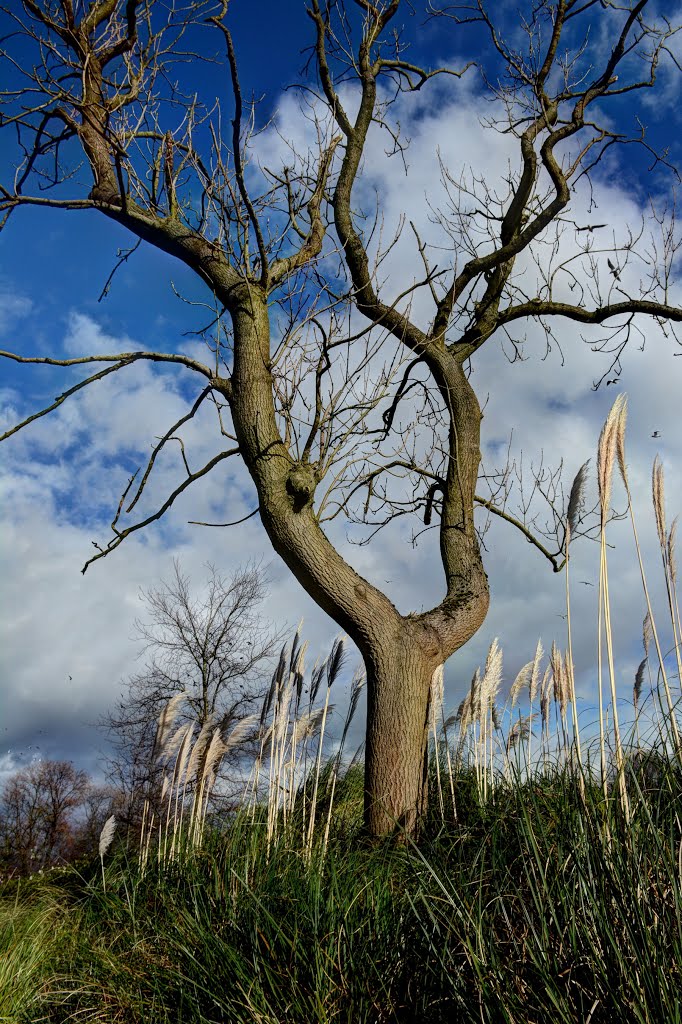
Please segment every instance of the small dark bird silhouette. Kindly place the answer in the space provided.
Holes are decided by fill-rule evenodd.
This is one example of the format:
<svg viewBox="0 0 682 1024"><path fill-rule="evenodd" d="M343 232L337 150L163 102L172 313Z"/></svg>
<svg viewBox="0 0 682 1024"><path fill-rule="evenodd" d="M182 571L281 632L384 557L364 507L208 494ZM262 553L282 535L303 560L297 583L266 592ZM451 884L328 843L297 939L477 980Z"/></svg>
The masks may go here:
<svg viewBox="0 0 682 1024"><path fill-rule="evenodd" d="M616 384L618 383L618 379L616 378L609 380L606 381L606 385Z"/></svg>
<svg viewBox="0 0 682 1024"><path fill-rule="evenodd" d="M619 268L614 265L611 260L607 258L607 262L609 269L616 280L620 282L620 273Z"/></svg>
<svg viewBox="0 0 682 1024"><path fill-rule="evenodd" d="M657 438L661 436L660 433L661 432L657 430L653 432L651 436L653 438Z"/></svg>
<svg viewBox="0 0 682 1024"><path fill-rule="evenodd" d="M579 581L584 585L594 586L595 585L591 582L587 581Z"/></svg>
<svg viewBox="0 0 682 1024"><path fill-rule="evenodd" d="M587 231L590 232L607 227L607 224L587 224L589 225L578 227L576 228L577 232L583 232Z"/></svg>

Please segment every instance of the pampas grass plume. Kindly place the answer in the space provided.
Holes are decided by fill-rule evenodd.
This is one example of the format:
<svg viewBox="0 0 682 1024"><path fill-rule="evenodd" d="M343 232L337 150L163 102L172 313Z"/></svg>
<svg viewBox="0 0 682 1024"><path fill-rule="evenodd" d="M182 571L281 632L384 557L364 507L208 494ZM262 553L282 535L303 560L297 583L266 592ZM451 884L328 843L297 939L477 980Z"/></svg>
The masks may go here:
<svg viewBox="0 0 682 1024"><path fill-rule="evenodd" d="M533 662L529 686L529 698L531 702L535 700L537 695L540 678L540 665L544 652L542 642L538 639L536 650Z"/></svg>
<svg viewBox="0 0 682 1024"><path fill-rule="evenodd" d="M587 470L590 460L588 459L579 469L573 481L570 494L567 514L568 532L568 543L575 532L577 527L579 515L584 503L584 497L587 475Z"/></svg>
<svg viewBox="0 0 682 1024"><path fill-rule="evenodd" d="M100 834L99 841L99 855L102 859L112 843L117 823L115 815L111 815L106 821Z"/></svg>
<svg viewBox="0 0 682 1024"><path fill-rule="evenodd" d="M666 551L666 533L665 516L664 493L664 476L662 464L658 455L657 455L654 461L652 472L652 491L655 519L660 544L663 551Z"/></svg>
<svg viewBox="0 0 682 1024"><path fill-rule="evenodd" d="M641 694L644 670L648 659L645 657L641 662L637 670L634 683L633 692L633 702L635 710L637 710Z"/></svg>
<svg viewBox="0 0 682 1024"><path fill-rule="evenodd" d="M617 448L619 465L623 474L624 470L624 446L625 410L626 396L622 393L616 399L607 417L601 432L598 448L598 462L597 469L601 516L602 523L606 521L609 509L613 468Z"/></svg>
<svg viewBox="0 0 682 1024"><path fill-rule="evenodd" d="M103 890L106 891L106 883L104 871L104 856L112 842L116 826L116 820L115 815L111 815L105 822L100 834L99 843L99 854L101 862L102 870Z"/></svg>
<svg viewBox="0 0 682 1024"><path fill-rule="evenodd" d="M653 629L649 610L648 609L643 622L643 631L642 635L643 643L643 647L648 658L650 640L653 638Z"/></svg>

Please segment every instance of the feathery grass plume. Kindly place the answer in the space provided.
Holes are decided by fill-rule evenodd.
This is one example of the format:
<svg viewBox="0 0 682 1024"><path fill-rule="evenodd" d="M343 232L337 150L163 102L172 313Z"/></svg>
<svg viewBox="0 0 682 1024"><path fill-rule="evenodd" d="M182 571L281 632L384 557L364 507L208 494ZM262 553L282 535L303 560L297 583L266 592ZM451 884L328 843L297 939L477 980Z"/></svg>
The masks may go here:
<svg viewBox="0 0 682 1024"><path fill-rule="evenodd" d="M157 722L157 727L154 745L154 753L157 753L164 748L173 725L181 705L188 695L188 691L183 691L174 695L168 702L161 712Z"/></svg>
<svg viewBox="0 0 682 1024"><path fill-rule="evenodd" d="M259 723L260 745L253 769L252 776L252 811L255 816L258 788L266 743L270 742L272 745L274 732L273 723L266 729L265 723L276 702L276 695L280 692L286 671L287 662L289 655L288 646L286 642L282 647L278 663L271 680L270 686L265 696L261 711Z"/></svg>
<svg viewBox="0 0 682 1024"><path fill-rule="evenodd" d="M528 686L529 692L530 713L532 714L533 704L537 697L540 684L540 667L544 651L540 637L537 642L536 649L532 664L532 668ZM528 741L526 751L526 764L528 772L530 772L531 761L532 729L528 734Z"/></svg>
<svg viewBox="0 0 682 1024"><path fill-rule="evenodd" d="M539 639L536 646L536 651L533 659L531 676L529 684L529 698L531 702L535 700L537 696L540 679L540 666L544 651L541 639Z"/></svg>
<svg viewBox="0 0 682 1024"><path fill-rule="evenodd" d="M601 653L602 631L601 625L603 617L610 685L616 765L623 810L629 821L629 801L624 775L624 759L618 717L615 670L614 666L605 533L609 510L614 457L617 453L619 467L631 509L630 494L625 464L624 443L627 408L626 395L618 395L608 415L600 437L598 452L598 470L601 520L600 539L600 570L598 638L598 677L600 732L600 750L602 765L602 778L605 797L608 800L607 773L603 714L602 658Z"/></svg>
<svg viewBox="0 0 682 1024"><path fill-rule="evenodd" d="M662 464L658 455L656 455L653 465L652 472L652 492L654 511L657 530L661 549L664 555L667 549L666 538L665 510L664 493L664 474Z"/></svg>
<svg viewBox="0 0 682 1024"><path fill-rule="evenodd" d="M511 708L513 709L517 702L521 692L524 689L529 685L534 662L529 660L519 671L510 689Z"/></svg>
<svg viewBox="0 0 682 1024"><path fill-rule="evenodd" d="M188 723L184 723L177 728L173 733L168 735L166 740L159 752L157 760L161 763L168 763L176 757L183 742L186 740Z"/></svg>
<svg viewBox="0 0 682 1024"><path fill-rule="evenodd" d="M331 688L342 668L345 658L345 634L334 640L331 652L326 662L326 672L327 684L324 705L324 711L321 721L318 742L317 755L315 765L315 774L310 807L310 815L307 834L307 853L308 857L312 856L312 851L321 765L326 720L329 712L329 703Z"/></svg>
<svg viewBox="0 0 682 1024"><path fill-rule="evenodd" d="M157 725L151 755L152 763L159 759L160 751L164 748L181 704L189 694L186 690L174 695L167 703L162 710L157 721ZM140 869L144 868L151 838L151 805L148 789L148 794L145 799L143 807L140 838Z"/></svg>
<svg viewBox="0 0 682 1024"><path fill-rule="evenodd" d="M580 513L584 504L584 495L587 477L587 470L590 460L588 459L579 469L573 481L570 493L567 515L567 524L566 547L568 548L569 543L577 528Z"/></svg>
<svg viewBox="0 0 682 1024"><path fill-rule="evenodd" d="M288 673L282 686L276 706L276 725L274 738L276 743L281 743L285 736L289 722L289 713L293 691L295 676L294 671L290 670Z"/></svg>
<svg viewBox="0 0 682 1024"><path fill-rule="evenodd" d="M653 632L651 616L648 609L643 622L643 631L642 635L643 643L643 647L648 658L649 650L649 644L653 636Z"/></svg>
<svg viewBox="0 0 682 1024"><path fill-rule="evenodd" d="M479 719L481 712L481 680L480 667L477 667L471 680L469 696L469 721L467 724L475 722Z"/></svg>
<svg viewBox="0 0 682 1024"><path fill-rule="evenodd" d="M209 785L210 781L215 779L219 763L227 749L227 744L223 741L220 728L216 728L212 736L208 746L199 787L205 788ZM234 727L233 733L237 731L243 736L250 726L249 722L245 728L243 728L243 722ZM238 742L239 736L236 736L234 742Z"/></svg>
<svg viewBox="0 0 682 1024"><path fill-rule="evenodd" d="M100 858L103 858L112 843L117 823L115 815L112 814L105 822L100 834L98 850Z"/></svg>
<svg viewBox="0 0 682 1024"><path fill-rule="evenodd" d="M288 654L287 644L284 644L280 653L279 661L276 669L273 675L269 689L264 700L261 712L260 721L262 727L265 723L266 719L272 708L274 698L281 686L285 671Z"/></svg>
<svg viewBox="0 0 682 1024"><path fill-rule="evenodd" d="M676 649L679 653L682 642L682 623L677 592L676 534L677 532L678 516L676 516L672 523L669 531L667 544L668 568L670 579L671 614ZM679 677L682 681L682 671Z"/></svg>
<svg viewBox="0 0 682 1024"><path fill-rule="evenodd" d="M579 725L575 689L572 637L572 622L570 596L569 565L568 549L574 532L577 527L579 514L583 506L587 469L590 460L587 460L581 467L575 477L570 494L567 518L565 547L566 551L565 572L567 640L567 649L565 659L566 682L571 700L573 734L579 769L579 785L581 796L585 797L585 786L582 768L582 755L579 732ZM568 736L565 710L562 719L567 757L568 755Z"/></svg>
<svg viewBox="0 0 682 1024"><path fill-rule="evenodd" d="M502 651L499 645L498 638L493 638L487 655L483 678L480 684L479 711L479 739L481 747L483 792L483 799L487 799L489 775L491 786L493 781L493 730L494 726L493 711L498 693L501 685L502 671Z"/></svg>
<svg viewBox="0 0 682 1024"><path fill-rule="evenodd" d="M639 664L636 674L633 689L633 702L636 713L639 707L639 702L642 689L644 670L648 659L646 656Z"/></svg>
<svg viewBox="0 0 682 1024"><path fill-rule="evenodd" d="M323 705L311 710L305 712L298 718L296 734L298 743L302 743L318 734L320 729L325 709Z"/></svg>
<svg viewBox="0 0 682 1024"><path fill-rule="evenodd" d="M641 747L640 730L640 700L642 688L644 671L648 659L646 656L640 663L637 670L633 687L633 703L635 714L635 732L637 747L639 750Z"/></svg>
<svg viewBox="0 0 682 1024"><path fill-rule="evenodd" d="M340 636L334 640L331 652L327 662L327 683L330 688L342 669L346 657L345 644L346 636Z"/></svg>
<svg viewBox="0 0 682 1024"><path fill-rule="evenodd" d="M494 638L490 646L487 656L483 679L481 686L481 703L484 709L490 705L497 695L499 691L501 683L503 654L499 644L498 638Z"/></svg>
<svg viewBox="0 0 682 1024"><path fill-rule="evenodd" d="M106 883L104 869L104 857L112 842L117 824L116 817L112 814L105 822L100 834L98 849L101 862L103 886L103 891L106 892Z"/></svg>
<svg viewBox="0 0 682 1024"><path fill-rule="evenodd" d="M196 781L192 811L190 819L191 841L192 846L197 847L200 843L211 789L216 777L219 763L225 751L226 746L222 739L220 727L216 727L208 744L201 768L201 772Z"/></svg>
<svg viewBox="0 0 682 1024"><path fill-rule="evenodd" d="M550 695L553 690L554 681L550 666L547 666L545 670L539 690L540 696L540 707L543 735L549 736L550 718Z"/></svg>
<svg viewBox="0 0 682 1024"><path fill-rule="evenodd" d="M215 726L215 715L211 714L202 726L193 747L187 763L184 781L185 787L190 780L196 780L200 761L202 759L209 742Z"/></svg>
<svg viewBox="0 0 682 1024"><path fill-rule="evenodd" d="M176 749L172 779L172 787L179 785L184 776L194 737L194 730L195 726L194 722L190 722L181 727L181 737L179 745L175 743L176 736L173 737L173 745ZM172 759L172 754L169 749L163 751L165 756L164 758L169 764Z"/></svg>
<svg viewBox="0 0 682 1024"><path fill-rule="evenodd" d="M568 759L568 742L567 709L571 693L570 671L568 665L568 651L565 656L553 643L553 652L555 656L553 663L554 685L554 698L559 707L562 738L565 755Z"/></svg>
<svg viewBox="0 0 682 1024"><path fill-rule="evenodd" d="M473 717L472 708L472 690L470 689L460 703L456 713L455 718L460 727L460 733L466 731L470 725ZM473 679L477 681L478 673L478 668Z"/></svg>
<svg viewBox="0 0 682 1024"><path fill-rule="evenodd" d="M303 623L303 617L299 622L296 632L292 640L289 664L289 668L290 672L294 672L299 653L300 641Z"/></svg>
<svg viewBox="0 0 682 1024"><path fill-rule="evenodd" d="M339 757L341 756L350 726L355 715L362 690L366 684L366 674L364 669L361 665L354 673L351 683L351 690L348 708L340 741L339 750Z"/></svg>
<svg viewBox="0 0 682 1024"><path fill-rule="evenodd" d="M254 727L259 723L259 715L255 713L245 717L235 724L225 740L225 748L223 754L237 746L253 733Z"/></svg>
<svg viewBox="0 0 682 1024"><path fill-rule="evenodd" d="M677 576L676 547L676 535L679 516L676 516L671 525L667 540L667 553L668 563L672 584L676 586Z"/></svg>
<svg viewBox="0 0 682 1024"><path fill-rule="evenodd" d="M315 664L311 673L311 680L309 696L309 707L313 706L317 697L321 683L325 673L327 663L326 659L320 664Z"/></svg>
<svg viewBox="0 0 682 1024"><path fill-rule="evenodd" d="M184 797L183 781L186 777L186 768L190 753L194 732L194 721L181 727L184 733L174 762L173 773L168 795L165 833L162 858L164 862L168 845L168 837L170 828L171 808L173 808L173 831L170 850L170 859L173 860L178 836L180 817L180 804L181 792ZM166 757L166 750L162 752ZM170 760L170 756L165 759Z"/></svg>
<svg viewBox="0 0 682 1024"><path fill-rule="evenodd" d="M175 824L173 846L175 845L175 834L181 835L184 817L187 788L193 781L196 785L197 777L200 771L200 765L205 754L212 730L215 726L215 715L211 714L201 728L197 737L186 760L186 766L180 773L178 781L178 787L182 787L179 799L180 814ZM176 808L178 803L178 798L176 794Z"/></svg>
<svg viewBox="0 0 682 1024"><path fill-rule="evenodd" d="M508 752L520 743L526 740L532 727L532 722L535 716L533 715L520 716L518 720L513 724L509 731L506 743L506 750Z"/></svg>
<svg viewBox="0 0 682 1024"><path fill-rule="evenodd" d="M616 399L606 419L600 435L598 451L597 467L601 517L602 523L606 522L609 509L614 459L618 448L619 466L622 458L622 440L626 411L626 394L621 394ZM623 461L621 472L625 469Z"/></svg>
<svg viewBox="0 0 682 1024"><path fill-rule="evenodd" d="M292 651L288 679L281 691L281 697L277 711L277 717L278 725L276 733L276 738L279 743L278 757L282 771L285 766L285 756L287 745L287 733L291 718L293 717L292 751L296 743L296 724L305 670L305 655L308 648L307 640L297 647L295 659Z"/></svg>
<svg viewBox="0 0 682 1024"><path fill-rule="evenodd" d="M297 660L294 672L294 717L298 714L302 698L305 673L305 653L307 649L307 642L306 642Z"/></svg>
<svg viewBox="0 0 682 1024"><path fill-rule="evenodd" d="M622 399L616 419L615 428L615 443L617 460L623 483L627 489L628 485L627 471L625 460L625 434L627 418L627 395L623 394L618 397Z"/></svg>
<svg viewBox="0 0 682 1024"><path fill-rule="evenodd" d="M291 745L292 749L292 789L293 787L293 773L295 766L295 740L297 723L302 695L305 672L305 656L308 646L308 641L305 642L300 649L294 666L292 686L293 704L292 716L294 721L293 730L293 736Z"/></svg>
<svg viewBox="0 0 682 1024"><path fill-rule="evenodd" d="M561 653L558 648L555 641L552 641L550 653L550 664L552 669L553 681L553 697L555 702L559 703L561 699L562 691L563 663Z"/></svg>

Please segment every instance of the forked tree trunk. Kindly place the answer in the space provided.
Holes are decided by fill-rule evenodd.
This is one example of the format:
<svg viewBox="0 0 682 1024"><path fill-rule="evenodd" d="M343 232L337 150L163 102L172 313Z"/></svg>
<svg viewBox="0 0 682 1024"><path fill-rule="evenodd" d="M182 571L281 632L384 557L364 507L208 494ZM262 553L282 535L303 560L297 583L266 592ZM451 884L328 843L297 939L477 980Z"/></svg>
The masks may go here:
<svg viewBox="0 0 682 1024"><path fill-rule="evenodd" d="M436 668L471 638L485 618L488 606L488 586L473 525L473 498L480 457L480 407L461 368L440 351L429 360L450 411L450 458L442 489L440 540L447 594L433 610L403 617L389 598L354 570L328 540L314 511L317 466L295 460L278 431L269 361L270 337L267 297L254 287L230 294L234 332L234 367L230 383L225 389L242 455L258 491L260 516L273 547L313 599L345 630L360 649L367 671L368 714L367 718L365 788L365 824L370 836L380 837L397 832L413 835L426 807L426 752L431 681Z"/></svg>

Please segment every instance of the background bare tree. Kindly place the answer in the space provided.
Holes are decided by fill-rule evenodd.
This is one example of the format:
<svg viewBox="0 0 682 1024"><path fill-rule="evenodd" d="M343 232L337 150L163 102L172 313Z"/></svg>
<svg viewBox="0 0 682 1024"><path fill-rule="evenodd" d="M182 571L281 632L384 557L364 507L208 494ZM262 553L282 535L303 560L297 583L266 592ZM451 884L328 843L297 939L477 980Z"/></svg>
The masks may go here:
<svg viewBox="0 0 682 1024"><path fill-rule="evenodd" d="M244 105L227 2L162 3L157 0L20 0L5 10L3 124L17 144L14 178L3 183L0 205L8 216L24 206L97 211L145 242L181 260L206 286L211 314L205 363L180 352L85 353L79 360L4 352L14 361L84 368L90 373L4 435L53 410L83 388L139 361L176 364L196 374L198 395L186 414L164 432L149 461L128 483L112 525L114 535L89 561L101 558L166 511L189 486L229 458L241 457L254 483L254 506L274 548L315 601L353 638L367 669L366 820L371 834L415 828L425 805L424 767L431 682L440 665L474 635L486 617L489 595L473 513L478 504L529 532L527 523L478 493L481 409L467 370L491 337L518 350L528 323L540 324L551 342L557 321L602 327L599 344L614 367L643 315L664 331L682 318L670 299L671 270L680 243L673 216L655 206L650 221L621 239L600 243L597 226L569 208L578 190L611 147L637 141L664 170L636 119L633 133L622 125L623 97L637 114L637 96L652 89L663 61L671 73L679 69L670 42L678 29L646 0L543 0L525 4L515 19L480 0L425 11L442 19L443 51L465 52L470 29L491 99L491 129L518 140L517 159L494 184L441 167L448 203L433 215L448 244L433 246L414 229L414 272L403 282L382 274L392 248L357 188L371 132L385 130L393 154L405 151L394 106L441 76L460 77L466 68L423 68L409 60L402 43L400 16L414 7L399 0L309 0L310 58L301 96L301 117L314 140L308 153L292 151L278 167L257 166L257 111ZM445 592L428 611L403 616L379 588L356 572L323 531L324 521L348 515L375 530L408 513L437 528ZM133 517L159 454L209 402L216 409L216 454L197 470L182 451L182 479L154 513ZM202 53L213 61L216 41L223 46L232 96L198 95L196 64ZM536 542L557 570L566 556L565 515L560 515L552 549ZM79 160L87 171L88 185L80 184ZM635 260L639 274L624 273Z"/></svg>
<svg viewBox="0 0 682 1024"><path fill-rule="evenodd" d="M13 774L6 782L0 796L0 857L5 873L28 874L70 860L74 855L77 828L76 813L82 806L89 789L89 778L85 772L77 770L71 762L46 760L33 763Z"/></svg>
<svg viewBox="0 0 682 1024"><path fill-rule="evenodd" d="M144 800L153 795L154 783L161 778L162 768L153 761L153 747L159 714L172 698L183 692L187 694L177 717L177 725L193 722L200 729L209 725L227 736L237 723L259 709L269 682L273 659L285 634L268 623L262 606L268 594L266 570L252 563L236 570L228 578L220 574L214 566L207 566L207 578L201 587L194 587L176 559L171 578L143 593L147 616L137 622L137 635L145 642L146 669L129 680L118 704L100 721L115 751L108 759L108 775L114 787L127 795L127 807L118 814L129 826L139 821ZM221 783L214 792L226 799L238 783L238 762L250 748L248 734L242 743L231 748L221 764Z"/></svg>

